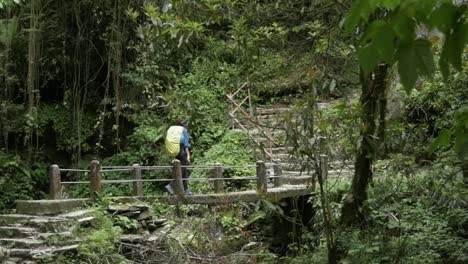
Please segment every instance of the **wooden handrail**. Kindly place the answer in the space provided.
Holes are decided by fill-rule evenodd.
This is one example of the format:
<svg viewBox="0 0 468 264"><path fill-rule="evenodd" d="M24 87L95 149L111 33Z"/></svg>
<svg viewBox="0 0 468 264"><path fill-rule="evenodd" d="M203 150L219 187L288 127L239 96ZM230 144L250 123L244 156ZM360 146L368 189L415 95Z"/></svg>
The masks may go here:
<svg viewBox="0 0 468 264"><path fill-rule="evenodd" d="M58 200L61 199L61 193L62 185L67 184L89 184L91 198L96 199L101 191L101 185L104 183L132 183L133 187L133 196L143 197L143 182L160 182L169 181L176 195L181 196L185 195L183 185L182 168L180 160L173 160L172 165L172 179L142 179L142 166L138 164L130 166L115 166L117 172L128 171L132 174L132 179L122 180L101 180L101 174L102 170L98 160L91 161L89 170L83 170L90 173L88 181L78 181L70 182L66 181L62 182L60 176L60 169L58 165L53 165L49 167L50 190L50 199ZM258 194L263 194L267 192L267 180L270 179L274 182L275 187L279 187L279 183L281 176L281 164L271 164L274 166L275 176L267 177L266 170L266 163L259 161L255 165L235 166L224 166L219 163L203 166L203 168L210 167L213 172L212 177L198 179L209 182L213 180L215 193L224 193L224 180L257 180L257 190ZM223 168L232 168L256 168L256 176L241 177L227 178L223 177L222 172ZM169 166L148 166L158 170L161 167L165 168ZM75 170L73 169L61 169L64 171ZM197 167L191 166L193 170ZM113 166L106 166L109 168ZM134 168L130 170L127 168Z"/></svg>

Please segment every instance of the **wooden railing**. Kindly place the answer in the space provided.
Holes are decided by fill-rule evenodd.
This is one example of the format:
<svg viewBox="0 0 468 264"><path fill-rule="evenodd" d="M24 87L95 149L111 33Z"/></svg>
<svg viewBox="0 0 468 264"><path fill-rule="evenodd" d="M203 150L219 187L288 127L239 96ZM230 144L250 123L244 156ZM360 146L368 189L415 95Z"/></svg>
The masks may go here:
<svg viewBox="0 0 468 264"><path fill-rule="evenodd" d="M246 132L251 139L259 146L264 154L269 157L270 161L274 160L273 159L272 148L275 141L271 136L259 123L254 120L255 119L254 112L252 107L251 96L250 88L247 82L243 83L234 93L230 93L226 95L230 103L229 110L229 116L231 119L231 127L237 126ZM268 148L265 148L250 132L239 120L235 115L238 110L246 120L252 124L267 138ZM248 102L248 112L244 108L244 104ZM241 93L246 89L247 95Z"/></svg>
<svg viewBox="0 0 468 264"><path fill-rule="evenodd" d="M222 193L225 191L224 186L224 181L245 180L256 180L256 190L258 194L265 194L268 189L268 180L272 181L274 187L280 187L283 183L283 179L289 177L282 175L281 163L266 163L262 161L257 161L256 165L230 166L226 166L218 163L214 165L196 165L182 166L179 160L174 159L171 166L143 166L136 164L129 166L101 166L98 160L91 161L89 169L65 169L61 168L57 165L52 165L49 170L50 186L50 199L62 199L62 186L73 184L89 184L91 198L95 198L101 191L103 184L108 184L133 183L133 196L144 196L143 185L146 182L171 182L175 195L181 196L185 195L183 185L183 180L192 181L196 181L213 182L214 193ZM256 168L256 176L234 177L223 177L223 169L240 169L243 168ZM208 178L192 178L182 179L182 171L183 166L189 170L208 170L212 171L212 176ZM172 170L172 178L168 179L146 179L142 178L142 171L154 171L157 170ZM88 173L89 177L87 181L61 181L61 172L83 172ZM132 174L132 179L106 180L102 178L102 173L127 172ZM267 166L271 166L274 172L272 176L267 176Z"/></svg>

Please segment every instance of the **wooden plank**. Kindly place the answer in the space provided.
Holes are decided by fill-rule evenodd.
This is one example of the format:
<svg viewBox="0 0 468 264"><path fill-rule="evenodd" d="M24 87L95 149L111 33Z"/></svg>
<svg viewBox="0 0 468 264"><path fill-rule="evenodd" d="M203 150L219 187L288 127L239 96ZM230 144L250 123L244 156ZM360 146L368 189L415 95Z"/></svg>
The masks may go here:
<svg viewBox="0 0 468 264"><path fill-rule="evenodd" d="M184 196L158 196L150 197L152 196L136 197L110 197L111 200L118 202L136 202L134 201L150 202L157 201L173 205L188 204L222 205L224 205L239 202L255 202L261 199L267 199L273 201L278 201L285 198L296 197L307 195L314 195L308 186L304 185L297 185L295 186L277 188L270 188L267 193L262 196L255 191L252 190L248 191L213 194L208 194Z"/></svg>
<svg viewBox="0 0 468 264"><path fill-rule="evenodd" d="M115 202L124 203L147 202L152 202L157 201L173 205L184 204L195 204L218 205L222 205L239 202L255 202L261 199L267 199L271 201L278 201L285 198L296 197L308 195L315 195L308 186L304 185L291 186L278 188L270 188L267 193L263 196L258 195L256 191L247 191L226 193L184 196L140 196L110 197L109 199ZM17 213L34 214L56 214L82 207L92 202L92 199L66 199L62 200L16 200Z"/></svg>
<svg viewBox="0 0 468 264"><path fill-rule="evenodd" d="M259 142L250 134L249 130L244 127L240 122L240 121L236 119L233 115L230 114L231 117L241 128L242 129L247 132L248 136L259 146L260 146L263 152L271 159L273 158L272 156L266 149L262 148L260 142Z"/></svg>
<svg viewBox="0 0 468 264"><path fill-rule="evenodd" d="M242 109L232 98L228 96L228 98L234 105L238 107L241 112L242 113L246 116L247 120L254 124L267 138L273 142L277 142L275 140L265 133L261 127L255 122L251 120L251 116Z"/></svg>
<svg viewBox="0 0 468 264"><path fill-rule="evenodd" d="M248 83L246 82L243 84L232 94L229 96L233 97L245 87Z"/></svg>
<svg viewBox="0 0 468 264"><path fill-rule="evenodd" d="M236 107L231 113L233 116L235 113L239 108L240 106L241 108L242 104L244 104L247 99L249 99L249 97L244 98L239 104L239 107Z"/></svg>

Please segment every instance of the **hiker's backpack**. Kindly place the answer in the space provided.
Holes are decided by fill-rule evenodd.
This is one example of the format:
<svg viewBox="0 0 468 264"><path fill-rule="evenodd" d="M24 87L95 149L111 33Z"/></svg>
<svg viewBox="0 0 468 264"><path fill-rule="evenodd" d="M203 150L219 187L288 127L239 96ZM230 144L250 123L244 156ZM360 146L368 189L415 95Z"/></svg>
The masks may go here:
<svg viewBox="0 0 468 264"><path fill-rule="evenodd" d="M177 156L179 154L180 150L181 141L183 136L184 127L182 126L172 126L168 129L165 140L165 144L166 150L169 156L173 158Z"/></svg>

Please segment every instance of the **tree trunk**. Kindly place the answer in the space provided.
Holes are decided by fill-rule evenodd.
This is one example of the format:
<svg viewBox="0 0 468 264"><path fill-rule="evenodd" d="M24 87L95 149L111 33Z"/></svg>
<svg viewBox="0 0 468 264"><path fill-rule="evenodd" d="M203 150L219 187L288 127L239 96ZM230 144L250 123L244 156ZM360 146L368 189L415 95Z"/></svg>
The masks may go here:
<svg viewBox="0 0 468 264"><path fill-rule="evenodd" d="M26 110L28 116L32 121L27 128L27 135L29 150L29 159L31 159L34 146L33 134L34 130L34 123L37 119L37 106L39 98L39 77L40 45L40 14L42 6L41 0L32 0L30 4L30 22L28 50L28 66L27 87L26 96L28 104Z"/></svg>
<svg viewBox="0 0 468 264"><path fill-rule="evenodd" d="M376 137L379 143L377 147L378 147L377 151L378 155L378 157L382 159L386 157L387 151L385 141L386 116L387 106L387 96L386 91L387 85L384 84L384 85L383 89L379 90L378 110L379 114L378 121L378 128L376 133Z"/></svg>
<svg viewBox="0 0 468 264"><path fill-rule="evenodd" d="M342 223L346 225L355 225L362 224L366 214L363 205L367 198L367 187L373 176L371 167L376 150L375 134L378 111L377 105L380 95L386 86L387 64L381 64L376 67L373 73L367 74L361 73L362 93L361 97L362 117L361 130L360 134L361 139L355 163L355 173L352 182L351 191L344 202L341 218Z"/></svg>

